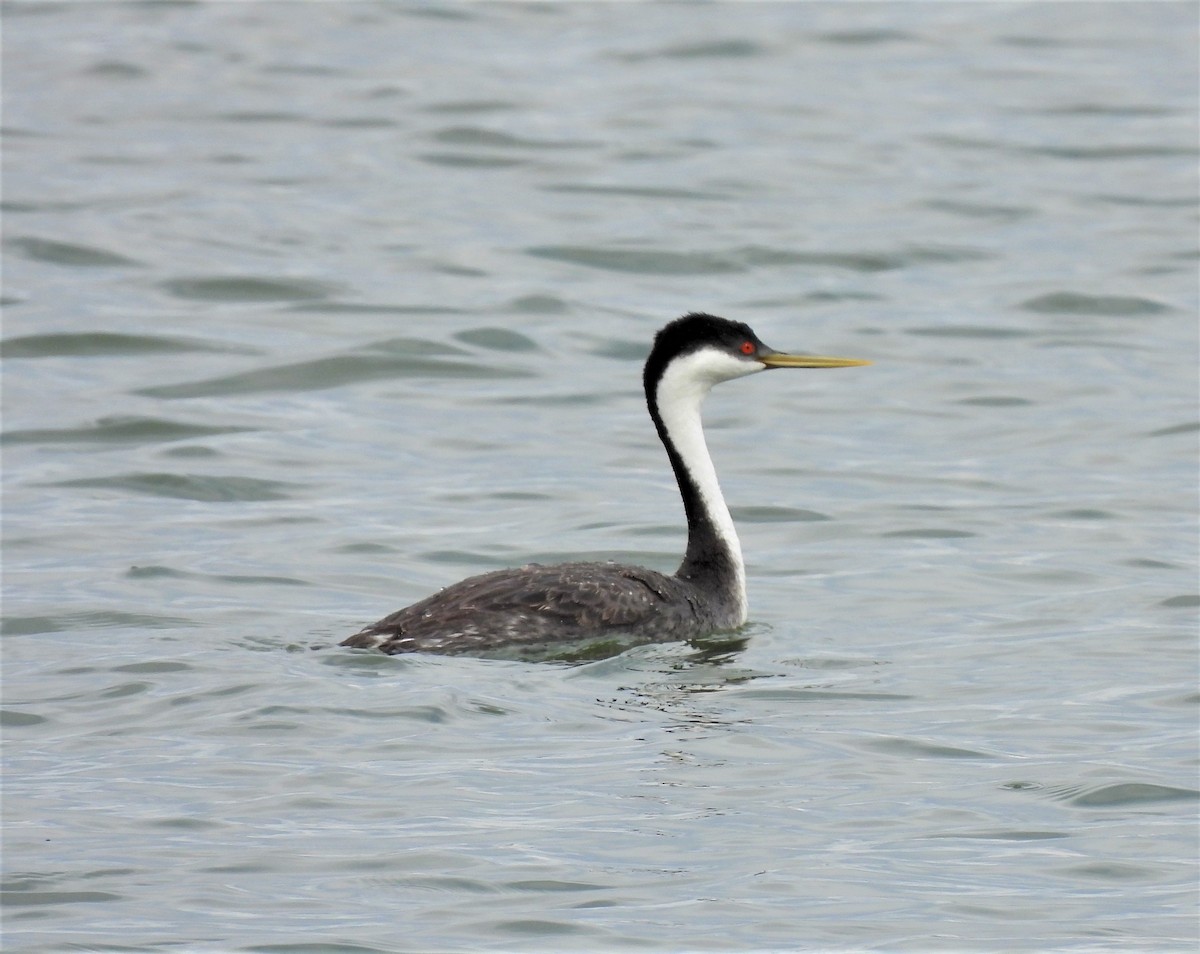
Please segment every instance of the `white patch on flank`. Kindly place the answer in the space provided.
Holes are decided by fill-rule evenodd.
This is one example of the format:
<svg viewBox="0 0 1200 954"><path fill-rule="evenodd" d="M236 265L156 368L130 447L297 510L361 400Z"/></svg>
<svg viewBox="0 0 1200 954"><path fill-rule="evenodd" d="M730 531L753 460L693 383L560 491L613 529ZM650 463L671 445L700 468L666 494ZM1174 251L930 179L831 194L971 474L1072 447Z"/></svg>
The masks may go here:
<svg viewBox="0 0 1200 954"><path fill-rule="evenodd" d="M747 600L744 565L739 541L733 521L720 488L716 472L707 447L701 421L701 404L713 386L718 383L765 370L765 366L756 360L739 359L725 352L710 348L704 348L669 363L657 386L656 396L659 413L670 437L698 489L703 507L731 554L736 574L736 597L739 607L739 623L744 622L747 614Z"/></svg>

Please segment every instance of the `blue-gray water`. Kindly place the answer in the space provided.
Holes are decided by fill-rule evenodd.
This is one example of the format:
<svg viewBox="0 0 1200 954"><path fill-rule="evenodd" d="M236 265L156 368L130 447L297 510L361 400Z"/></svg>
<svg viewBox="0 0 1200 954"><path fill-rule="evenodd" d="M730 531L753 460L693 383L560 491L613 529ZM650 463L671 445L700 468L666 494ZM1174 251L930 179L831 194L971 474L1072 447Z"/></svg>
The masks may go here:
<svg viewBox="0 0 1200 954"><path fill-rule="evenodd" d="M1193 4L36 4L4 7L4 941L6 951L324 951L1193 950L1197 939L1197 501L1196 12ZM678 501L638 393L639 364L655 327L692 308L747 320L773 346L866 357L874 366L827 373L779 372L725 385L708 401L709 439L748 554L752 610L745 646L714 654L663 644L575 667L436 657L388 658L330 647L356 628L465 574L531 560L609 556L672 569L683 542Z"/></svg>

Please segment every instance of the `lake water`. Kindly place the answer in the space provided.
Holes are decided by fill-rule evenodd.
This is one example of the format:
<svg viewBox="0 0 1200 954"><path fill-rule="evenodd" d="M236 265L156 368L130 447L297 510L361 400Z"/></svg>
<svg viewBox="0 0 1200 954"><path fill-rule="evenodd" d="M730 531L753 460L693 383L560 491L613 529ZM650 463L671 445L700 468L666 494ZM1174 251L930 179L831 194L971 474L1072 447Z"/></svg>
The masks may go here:
<svg viewBox="0 0 1200 954"><path fill-rule="evenodd" d="M4 943L6 951L339 951L1194 950L1197 942L1197 14L1194 4L7 4L4 45ZM872 358L871 368L767 374L722 386L707 403L708 437L747 552L752 617L740 645L652 645L581 665L367 654L334 647L356 628L467 574L534 560L615 558L673 570L684 542L678 498L639 394L640 363L656 327L691 309L747 320L774 347Z"/></svg>

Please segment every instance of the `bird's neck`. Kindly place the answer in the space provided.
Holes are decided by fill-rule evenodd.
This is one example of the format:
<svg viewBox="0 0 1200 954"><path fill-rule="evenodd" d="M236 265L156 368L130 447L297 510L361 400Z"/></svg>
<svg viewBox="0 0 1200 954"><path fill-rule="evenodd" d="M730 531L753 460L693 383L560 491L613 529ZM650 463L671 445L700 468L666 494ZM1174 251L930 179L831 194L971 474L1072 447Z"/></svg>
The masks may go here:
<svg viewBox="0 0 1200 954"><path fill-rule="evenodd" d="M729 605L735 617L729 625L739 625L745 620L747 607L744 565L740 545L731 515L725 502L703 432L700 409L710 385L685 374L674 374L669 367L653 392L647 394L651 416L666 450L678 483L689 528L687 551L675 576L691 582Z"/></svg>

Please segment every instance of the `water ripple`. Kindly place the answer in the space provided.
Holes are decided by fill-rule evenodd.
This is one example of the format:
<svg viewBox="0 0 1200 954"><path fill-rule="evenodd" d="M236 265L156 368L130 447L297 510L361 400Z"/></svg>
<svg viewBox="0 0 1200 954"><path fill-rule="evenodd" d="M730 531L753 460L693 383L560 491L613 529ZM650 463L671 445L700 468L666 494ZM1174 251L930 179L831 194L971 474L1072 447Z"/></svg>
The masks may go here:
<svg viewBox="0 0 1200 954"><path fill-rule="evenodd" d="M82 443L119 444L142 444L186 440L224 434L248 432L253 429L234 426L206 426L159 418L128 416L114 416L100 419L92 424L78 427L14 430L0 433L0 443L30 444Z"/></svg>
<svg viewBox="0 0 1200 954"><path fill-rule="evenodd" d="M1182 800L1193 801L1200 799L1200 790L1146 783L1134 783L1130 782L1086 787L1079 787L1060 789L1054 792L1054 796L1081 808L1102 808L1135 807Z"/></svg>
<svg viewBox="0 0 1200 954"><path fill-rule="evenodd" d="M1071 313L1129 317L1161 314L1172 310L1168 305L1143 297L1090 295L1065 291L1046 294L1025 301L1019 306L1029 311L1048 314Z"/></svg>
<svg viewBox="0 0 1200 954"><path fill-rule="evenodd" d="M241 303L298 301L325 298L337 292L337 286L326 282L294 278L270 278L259 276L234 275L230 276L204 276L169 279L161 283L161 287L173 296L189 300L207 302L237 302Z"/></svg>
<svg viewBox="0 0 1200 954"><path fill-rule="evenodd" d="M801 251L750 245L723 251L699 251L681 252L647 248L560 245L556 246L533 246L525 250L529 255L611 271L671 275L740 273L758 267L787 267L791 266L830 267L865 273L891 271L922 264L952 263L984 259L991 256L976 249L941 247L913 247L893 252L837 251Z"/></svg>
<svg viewBox="0 0 1200 954"><path fill-rule="evenodd" d="M90 246L32 237L19 237L5 241L5 245L32 260L53 264L75 267L123 267L140 266L144 263L110 251Z"/></svg>
<svg viewBox="0 0 1200 954"><path fill-rule="evenodd" d="M62 332L19 336L5 339L0 346L0 353L6 358L37 358L75 356L139 355L161 353L203 353L257 354L257 350L241 345L214 344L210 341L188 338L141 334L136 335L108 332Z"/></svg>
<svg viewBox="0 0 1200 954"><path fill-rule="evenodd" d="M233 475L213 475L158 473L127 473L106 477L82 478L52 483L47 486L117 490L170 498L223 503L262 502L289 499L298 485L281 481L260 479Z"/></svg>
<svg viewBox="0 0 1200 954"><path fill-rule="evenodd" d="M432 360L418 355L353 354L334 356L189 382L138 389L134 393L146 396L171 399L233 395L283 391L290 392L327 389L379 379L454 377L498 379L528 377L529 373L521 370L461 361Z"/></svg>
<svg viewBox="0 0 1200 954"><path fill-rule="evenodd" d="M51 616L6 616L0 623L0 631L5 635L31 635L71 631L81 629L127 628L134 629L172 629L200 624L185 617L142 614L105 610L64 613Z"/></svg>

